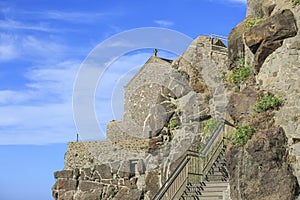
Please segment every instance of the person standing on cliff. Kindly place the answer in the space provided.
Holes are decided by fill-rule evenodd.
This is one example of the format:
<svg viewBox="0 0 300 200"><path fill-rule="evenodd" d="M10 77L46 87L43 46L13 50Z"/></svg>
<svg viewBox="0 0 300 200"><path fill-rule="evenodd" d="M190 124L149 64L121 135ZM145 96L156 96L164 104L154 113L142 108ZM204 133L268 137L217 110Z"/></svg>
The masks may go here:
<svg viewBox="0 0 300 200"><path fill-rule="evenodd" d="M157 56L157 52L158 52L156 48L155 48L153 52L154 52L154 56L156 57Z"/></svg>

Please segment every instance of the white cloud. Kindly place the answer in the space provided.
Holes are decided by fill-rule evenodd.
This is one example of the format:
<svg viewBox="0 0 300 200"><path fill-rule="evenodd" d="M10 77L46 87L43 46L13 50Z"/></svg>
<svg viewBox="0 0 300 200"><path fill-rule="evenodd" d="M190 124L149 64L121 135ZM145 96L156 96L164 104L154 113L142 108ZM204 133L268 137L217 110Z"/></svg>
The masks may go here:
<svg viewBox="0 0 300 200"><path fill-rule="evenodd" d="M13 104L26 101L29 100L31 95L28 93L20 92L9 90L0 90L0 105L3 104Z"/></svg>
<svg viewBox="0 0 300 200"><path fill-rule="evenodd" d="M54 40L48 39L39 39L33 36L26 36L21 38L20 37L21 43L21 47L24 51L26 55L31 57L48 58L52 58L56 56L60 56L55 59L57 59L61 57L71 50L71 49L62 44L58 43Z"/></svg>
<svg viewBox="0 0 300 200"><path fill-rule="evenodd" d="M174 24L174 22L166 20L156 20L153 22L160 26L167 27L173 26Z"/></svg>
<svg viewBox="0 0 300 200"><path fill-rule="evenodd" d="M66 102L61 104L51 104L36 106L12 106L0 107L0 113L4 113L0 115L0 136L1 138L0 145L15 144L43 144L70 141L74 139L76 134L75 126L74 126L72 118L72 108L70 103Z"/></svg>
<svg viewBox="0 0 300 200"><path fill-rule="evenodd" d="M47 66L47 62L61 60L69 54L78 54L78 50L67 46L59 42L57 42L55 38L46 38L38 37L31 35L4 34L0 34L0 61L20 60L24 61L25 60L30 61L33 63L43 63Z"/></svg>
<svg viewBox="0 0 300 200"><path fill-rule="evenodd" d="M0 46L0 60L2 60L2 61L14 59L17 55L16 56L16 51L13 45L11 44L3 44L1 45Z"/></svg>
<svg viewBox="0 0 300 200"><path fill-rule="evenodd" d="M84 23L97 21L104 18L110 17L113 15L119 15L119 13L99 12L71 12L53 11L46 11L42 12L32 12L29 14L34 14L36 17L36 15L42 18L50 19L67 21L79 23Z"/></svg>
<svg viewBox="0 0 300 200"><path fill-rule="evenodd" d="M17 57L18 55L18 50L16 40L16 38L10 35L6 34L0 34L0 61L4 61L11 60Z"/></svg>
<svg viewBox="0 0 300 200"><path fill-rule="evenodd" d="M72 135L74 135L76 131L72 117L72 98L73 84L80 62L74 61L67 61L48 67L43 66L32 68L26 75L29 82L27 89L19 91L9 90L0 90L0 132L1 140L0 144L40 144L60 142L64 142L72 140Z"/></svg>
<svg viewBox="0 0 300 200"><path fill-rule="evenodd" d="M3 29L16 29L29 30L38 31L49 32L53 32L57 30L53 29L52 29L44 25L40 24L25 24L19 21L13 20L0 20L0 28Z"/></svg>

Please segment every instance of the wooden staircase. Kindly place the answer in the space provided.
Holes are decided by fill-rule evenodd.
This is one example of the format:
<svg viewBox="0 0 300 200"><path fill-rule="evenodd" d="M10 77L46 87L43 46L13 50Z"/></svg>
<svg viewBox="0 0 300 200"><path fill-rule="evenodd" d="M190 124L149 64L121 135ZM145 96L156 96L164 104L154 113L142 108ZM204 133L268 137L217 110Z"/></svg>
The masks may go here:
<svg viewBox="0 0 300 200"><path fill-rule="evenodd" d="M183 193L179 199L182 200L217 200L221 199L222 200L226 198L225 192L227 191L229 183L228 182L228 173L226 167L226 160L224 156L225 152L225 145L211 168L208 173L205 177L205 180L194 184L190 183L187 184L186 188Z"/></svg>
<svg viewBox="0 0 300 200"><path fill-rule="evenodd" d="M226 167L225 151L226 147L224 143L224 129L223 131L224 124L220 123L218 128L212 133L210 138L200 152L188 151L188 152L183 160L152 199L153 200L193 200L202 199L206 200L215 199L225 199L224 194L228 186L228 173Z"/></svg>

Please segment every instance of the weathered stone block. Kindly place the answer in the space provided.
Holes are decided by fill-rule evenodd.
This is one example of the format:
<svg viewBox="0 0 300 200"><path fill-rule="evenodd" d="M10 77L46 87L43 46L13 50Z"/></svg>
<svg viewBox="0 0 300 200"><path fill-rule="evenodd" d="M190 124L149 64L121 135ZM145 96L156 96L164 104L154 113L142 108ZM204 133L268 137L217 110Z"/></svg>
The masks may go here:
<svg viewBox="0 0 300 200"><path fill-rule="evenodd" d="M253 107L256 102L257 96L257 92L253 89L249 87L247 88L245 88L242 92L238 93L234 93L231 95L227 106L227 110L229 114L233 121L238 122L245 118L249 116L249 114L253 112Z"/></svg>
<svg viewBox="0 0 300 200"><path fill-rule="evenodd" d="M52 195L54 199L59 200L73 200L74 198L75 191L67 191L61 190L59 191L53 191Z"/></svg>
<svg viewBox="0 0 300 200"><path fill-rule="evenodd" d="M168 120L169 116L167 113L167 110L161 105L155 105L154 107L150 108L149 115L149 124L152 131L153 136L154 136L162 130Z"/></svg>
<svg viewBox="0 0 300 200"><path fill-rule="evenodd" d="M102 189L95 189L97 190L86 192L81 192L75 196L74 200L100 200L102 199L101 196L103 192Z"/></svg>
<svg viewBox="0 0 300 200"><path fill-rule="evenodd" d="M66 191L75 190L76 190L77 186L77 182L76 180L68 179L58 179L54 185L53 185L52 189L55 190L62 190L62 189Z"/></svg>
<svg viewBox="0 0 300 200"><path fill-rule="evenodd" d="M92 173L91 168L83 168L82 170L81 168L80 174L81 180L90 180L92 177Z"/></svg>
<svg viewBox="0 0 300 200"><path fill-rule="evenodd" d="M101 189L103 188L103 184L95 182L89 181L79 181L78 189L84 192L84 191L88 191L97 189Z"/></svg>
<svg viewBox="0 0 300 200"><path fill-rule="evenodd" d="M113 177L111 172L111 168L110 168L109 164L103 164L101 165L96 165L95 167L95 171L97 171L100 175L102 179L112 179Z"/></svg>
<svg viewBox="0 0 300 200"><path fill-rule="evenodd" d="M149 196L151 197L158 191L160 186L159 179L159 172L158 170L154 170L152 171L148 171L150 172L146 173L146 180L145 178L146 186L146 191L149 191Z"/></svg>
<svg viewBox="0 0 300 200"><path fill-rule="evenodd" d="M124 178L128 178L129 180L130 174L130 162L128 161L123 161L121 165L118 173L119 177Z"/></svg>
<svg viewBox="0 0 300 200"><path fill-rule="evenodd" d="M73 176L73 171L71 170L61 170L63 171L58 171L54 172L54 175L55 179L62 178L72 178Z"/></svg>
<svg viewBox="0 0 300 200"><path fill-rule="evenodd" d="M141 197L142 191L136 189L122 188L115 196L113 199L114 200L137 200L141 199Z"/></svg>

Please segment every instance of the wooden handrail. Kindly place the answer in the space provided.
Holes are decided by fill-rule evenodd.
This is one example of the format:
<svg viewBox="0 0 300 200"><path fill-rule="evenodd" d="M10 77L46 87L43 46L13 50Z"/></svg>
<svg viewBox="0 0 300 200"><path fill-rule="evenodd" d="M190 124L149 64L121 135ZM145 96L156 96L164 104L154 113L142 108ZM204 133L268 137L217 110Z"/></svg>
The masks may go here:
<svg viewBox="0 0 300 200"><path fill-rule="evenodd" d="M177 168L171 175L155 195L152 199L152 200L173 199L184 185L185 182L187 185L187 178L189 177L185 177L181 182L177 183L178 187L173 190L177 192L172 195L173 196L168 195L168 192L173 184L176 180L178 176L179 176L183 173L187 173L182 169L189 167L190 157L196 157L202 160L202 165L203 163L202 169L200 170L198 175L202 176L202 177L206 175L208 167L212 165L216 158L216 155L220 150L222 146L223 142L223 138L224 137L220 138L222 130L224 123L220 122L217 129L213 132L211 136L202 149L200 153L195 152L193 151L189 151L189 152L184 158ZM220 142L216 142L219 140L220 139ZM188 173L185 175L188 176Z"/></svg>
<svg viewBox="0 0 300 200"><path fill-rule="evenodd" d="M168 190L174 182L178 176L182 173L184 173L183 169L186 167L190 159L188 156L189 155L186 155L182 162L181 162L179 166L172 174L162 186L152 199L153 200L158 200L162 199L165 194L166 194ZM182 187L183 182L179 185ZM176 190L177 191L179 188Z"/></svg>

